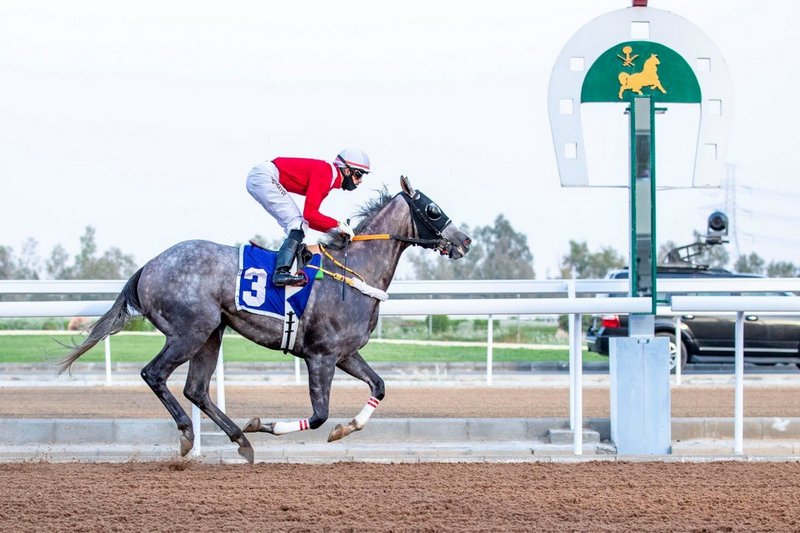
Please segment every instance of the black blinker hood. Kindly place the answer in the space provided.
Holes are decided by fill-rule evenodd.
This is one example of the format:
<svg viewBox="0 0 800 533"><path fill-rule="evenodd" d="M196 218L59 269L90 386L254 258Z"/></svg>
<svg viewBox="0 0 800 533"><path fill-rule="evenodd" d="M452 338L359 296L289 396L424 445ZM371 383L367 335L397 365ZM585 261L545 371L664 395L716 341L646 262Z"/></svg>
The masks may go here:
<svg viewBox="0 0 800 533"><path fill-rule="evenodd" d="M425 209L430 205L435 203L420 191L416 189L414 198L405 193L401 194L411 208L415 229L419 237L423 239L443 239L442 232L451 222L450 218L443 212L441 216L436 220L431 220L425 213Z"/></svg>

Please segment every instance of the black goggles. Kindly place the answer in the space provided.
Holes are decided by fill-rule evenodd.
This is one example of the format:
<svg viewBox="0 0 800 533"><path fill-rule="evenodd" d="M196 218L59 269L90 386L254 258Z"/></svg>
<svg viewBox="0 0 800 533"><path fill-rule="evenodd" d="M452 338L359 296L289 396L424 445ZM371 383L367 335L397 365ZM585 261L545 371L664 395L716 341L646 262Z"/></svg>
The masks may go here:
<svg viewBox="0 0 800 533"><path fill-rule="evenodd" d="M355 179L362 179L363 176L370 172L360 169L356 169L352 167L341 157L337 155L337 159L342 162L343 165L350 170Z"/></svg>

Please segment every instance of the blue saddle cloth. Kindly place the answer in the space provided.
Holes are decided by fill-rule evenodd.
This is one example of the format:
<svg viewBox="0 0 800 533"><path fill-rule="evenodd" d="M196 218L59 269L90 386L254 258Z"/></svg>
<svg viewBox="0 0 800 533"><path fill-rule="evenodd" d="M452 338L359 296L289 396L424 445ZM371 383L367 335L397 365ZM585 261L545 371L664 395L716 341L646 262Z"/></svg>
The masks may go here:
<svg viewBox="0 0 800 533"><path fill-rule="evenodd" d="M321 262L320 254L315 254L304 269L309 280L307 284L298 290L295 288L275 286L271 280L275 268L276 258L276 252L245 244L240 249L239 271L236 287L236 301L237 309L259 314L283 318L289 310L293 311L297 318L301 318L311 293L318 270L310 267L309 265L319 266ZM287 289L295 293L286 298Z"/></svg>

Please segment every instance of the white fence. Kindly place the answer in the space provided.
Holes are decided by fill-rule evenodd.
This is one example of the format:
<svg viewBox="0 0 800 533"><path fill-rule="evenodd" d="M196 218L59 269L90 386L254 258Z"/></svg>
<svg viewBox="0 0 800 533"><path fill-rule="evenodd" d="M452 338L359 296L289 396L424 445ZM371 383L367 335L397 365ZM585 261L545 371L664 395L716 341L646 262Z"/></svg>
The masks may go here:
<svg viewBox="0 0 800 533"><path fill-rule="evenodd" d="M381 316L404 315L465 315L488 316L489 331L487 341L487 385L492 384L492 315L569 314L570 424L572 429L582 428L582 345L581 318L582 314L625 314L650 312L649 299L622 296L606 299L596 295L625 295L628 290L628 280L522 280L438 281L395 281L389 289L390 300L381 304ZM718 313L733 312L737 314L736 349L735 453L742 453L743 411L743 318L744 312L779 312L800 313L800 298L777 296L674 296L671 307L659 307L659 314L671 314L679 317L681 313ZM659 293L725 293L730 294L800 292L800 278L755 279L730 278L726 279L658 279ZM98 301L72 301L0 302L0 317L100 316L112 305L112 300ZM122 289L125 281L32 281L0 280L0 294L116 294ZM224 411L224 390L223 365L219 364L217 373L218 389L222 393L220 406ZM582 431L574 431L574 453L582 454ZM676 325L676 335L680 342L680 329ZM199 421L199 412L193 417Z"/></svg>

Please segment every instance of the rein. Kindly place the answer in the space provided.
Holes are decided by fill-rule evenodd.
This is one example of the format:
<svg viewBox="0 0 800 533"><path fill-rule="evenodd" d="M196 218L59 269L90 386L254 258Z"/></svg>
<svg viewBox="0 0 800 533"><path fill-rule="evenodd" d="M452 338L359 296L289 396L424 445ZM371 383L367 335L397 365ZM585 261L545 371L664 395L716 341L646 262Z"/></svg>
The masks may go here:
<svg viewBox="0 0 800 533"><path fill-rule="evenodd" d="M447 239L442 238L442 230L450 224L450 219L446 217L440 220L442 216L441 210L425 196L418 191L412 199L407 193L404 198L411 209L415 228L419 231L418 223L422 223L424 227L424 234L434 236L439 238L418 238L392 234L369 234L355 235L350 239L353 241L394 240L425 248L439 250L442 255L446 253L449 243ZM345 263L343 264L331 255L323 245L319 244L320 251L336 266L342 269L342 274L324 269L322 266L309 266L343 283L342 299L344 300L344 284L349 285L367 295L382 301L388 299L388 293L365 283L365 278L346 266L347 250L345 248ZM417 205L420 200L428 201L424 208ZM423 209L429 210L435 208L432 214L423 214ZM346 277L347 273L351 273L354 277ZM432 217L436 221L435 223L428 219Z"/></svg>
<svg viewBox="0 0 800 533"><path fill-rule="evenodd" d="M307 266L328 275L337 281L341 282L354 288L366 295L385 302L388 298L388 294L382 290L367 284L362 276L353 270L344 265L335 258L320 244L319 247L323 254L337 266L341 268L345 271L351 273L354 277L349 278L343 274L327 270L327 269L313 265Z"/></svg>
<svg viewBox="0 0 800 533"><path fill-rule="evenodd" d="M443 239L425 239L408 237L390 234L366 234L364 235L356 235L350 240L355 241L386 240L395 240L421 246L434 248L446 241Z"/></svg>
<svg viewBox="0 0 800 533"><path fill-rule="evenodd" d="M336 259L325 249L323 245L319 244L320 251L338 267L342 268L343 270L352 274L365 283L365 278ZM308 265L333 277L338 281L345 281L349 280L343 274L339 274L331 271L328 271L319 266Z"/></svg>

